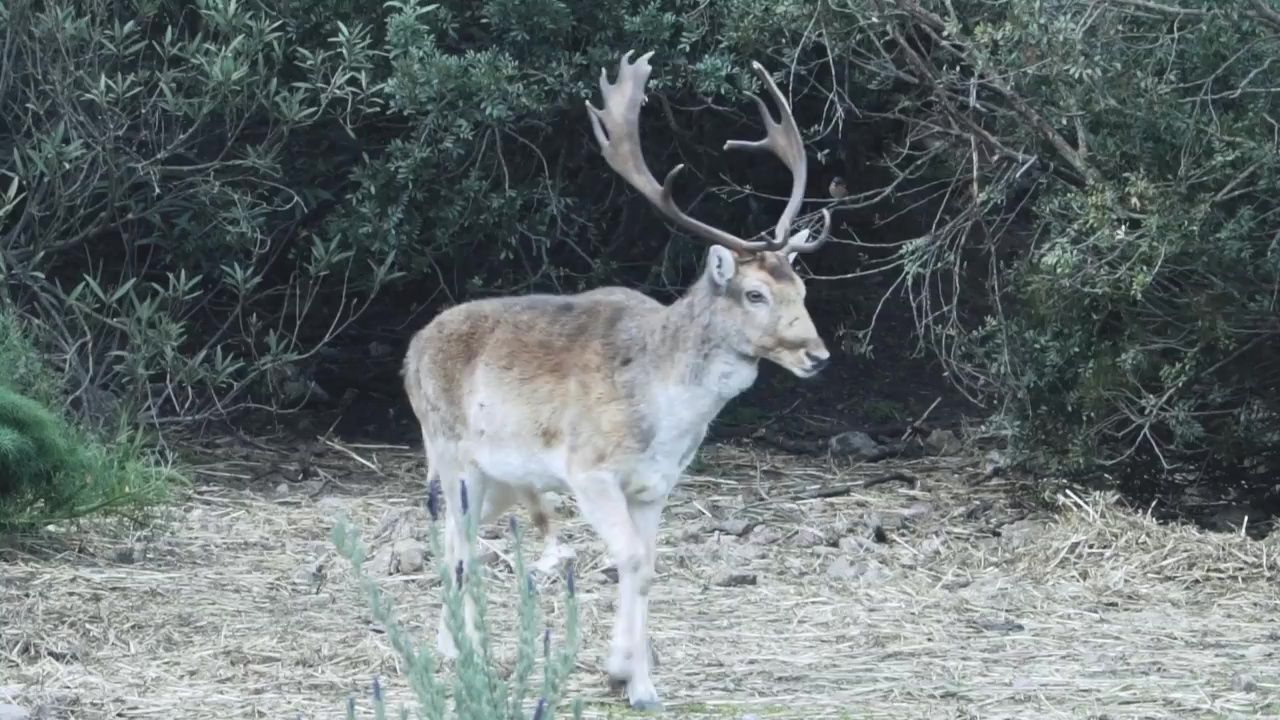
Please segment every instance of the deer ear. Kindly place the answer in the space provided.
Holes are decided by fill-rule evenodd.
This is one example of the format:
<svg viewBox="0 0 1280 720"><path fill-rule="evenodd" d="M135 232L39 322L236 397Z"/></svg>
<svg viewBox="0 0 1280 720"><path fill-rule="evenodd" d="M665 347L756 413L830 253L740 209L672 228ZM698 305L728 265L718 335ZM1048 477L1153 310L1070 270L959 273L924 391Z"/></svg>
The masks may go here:
<svg viewBox="0 0 1280 720"><path fill-rule="evenodd" d="M714 244L708 249L707 264L707 271L714 286L722 290L726 288L736 271L737 263L733 251L721 245Z"/></svg>

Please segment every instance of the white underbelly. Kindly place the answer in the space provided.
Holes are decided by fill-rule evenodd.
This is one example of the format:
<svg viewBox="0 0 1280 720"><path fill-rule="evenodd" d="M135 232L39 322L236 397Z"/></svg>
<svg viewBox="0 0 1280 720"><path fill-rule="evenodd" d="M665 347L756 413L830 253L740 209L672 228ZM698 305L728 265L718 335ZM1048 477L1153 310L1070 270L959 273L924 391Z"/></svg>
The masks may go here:
<svg viewBox="0 0 1280 720"><path fill-rule="evenodd" d="M516 487L532 487L540 492L553 491L564 492L567 488L567 470L566 455L563 449L539 450L521 449L486 443L479 443L472 446L471 458L480 471L493 480Z"/></svg>

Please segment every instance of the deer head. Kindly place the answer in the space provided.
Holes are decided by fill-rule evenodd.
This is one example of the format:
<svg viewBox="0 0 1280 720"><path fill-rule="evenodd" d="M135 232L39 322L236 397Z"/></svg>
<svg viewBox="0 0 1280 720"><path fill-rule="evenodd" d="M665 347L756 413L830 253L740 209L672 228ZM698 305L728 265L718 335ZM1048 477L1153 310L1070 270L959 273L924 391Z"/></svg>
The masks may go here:
<svg viewBox="0 0 1280 720"><path fill-rule="evenodd" d="M815 251L829 238L830 212L823 209L821 231L813 238L808 228L792 234L791 229L803 199L807 164L803 141L786 100L766 70L758 62L751 65L780 110L781 121L774 121L764 100L754 95L767 136L756 141L729 140L723 148L771 152L787 166L793 178L791 193L771 238L748 240L710 226L686 214L673 200L674 181L684 166L676 165L659 184L643 158L639 132L639 116L650 71L651 51L630 62L632 50L621 57L617 80L611 84L602 68L600 80L604 108L586 103L593 131L608 165L677 226L710 243L702 279L714 296L707 320L718 340L744 356L772 361L800 377L813 377L828 363L829 353L805 306L805 285L791 264L798 255Z"/></svg>

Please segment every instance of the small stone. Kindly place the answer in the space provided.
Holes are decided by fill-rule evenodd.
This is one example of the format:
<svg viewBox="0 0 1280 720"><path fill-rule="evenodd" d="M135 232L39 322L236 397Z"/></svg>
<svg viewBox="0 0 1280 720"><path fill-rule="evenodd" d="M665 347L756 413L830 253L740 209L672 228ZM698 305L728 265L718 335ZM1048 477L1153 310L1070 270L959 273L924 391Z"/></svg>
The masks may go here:
<svg viewBox="0 0 1280 720"><path fill-rule="evenodd" d="M850 580L857 579L866 582L880 582L888 578L889 573L885 566L873 559L862 560L852 564L847 557L839 557L828 566L827 573L829 577L839 580Z"/></svg>
<svg viewBox="0 0 1280 720"><path fill-rule="evenodd" d="M1258 687L1257 681L1251 675L1242 673L1233 676L1231 680L1231 685L1232 689L1241 692L1247 692L1251 693L1256 691Z"/></svg>
<svg viewBox="0 0 1280 720"><path fill-rule="evenodd" d="M757 575L753 573L740 572L723 570L716 573L712 578L711 583L716 586L723 587L730 587L753 586L757 584Z"/></svg>
<svg viewBox="0 0 1280 720"><path fill-rule="evenodd" d="M114 559L118 562L124 564L131 564L145 560L147 554L145 545L138 543L133 544L117 549L114 554Z"/></svg>
<svg viewBox="0 0 1280 720"><path fill-rule="evenodd" d="M800 547L815 547L828 545L829 543L825 533L818 529L812 528L802 528L797 534L794 540L794 544Z"/></svg>
<svg viewBox="0 0 1280 720"><path fill-rule="evenodd" d="M956 455L962 450L962 443L955 433L950 430L941 429L930 432L924 439L925 446L935 455L944 456Z"/></svg>
<svg viewBox="0 0 1280 720"><path fill-rule="evenodd" d="M280 482L273 490L273 496L277 498L282 498L288 496L290 488L287 482Z"/></svg>
<svg viewBox="0 0 1280 720"><path fill-rule="evenodd" d="M933 513L933 507L929 503L921 502L917 502L902 511L901 516L904 520L915 522L925 519Z"/></svg>
<svg viewBox="0 0 1280 720"><path fill-rule="evenodd" d="M1013 548L1019 547L1030 542L1044 530L1044 525L1040 522L1028 519L1023 519L1004 526L1000 529L999 544Z"/></svg>
<svg viewBox="0 0 1280 720"><path fill-rule="evenodd" d="M715 529L723 533L735 536L740 537L750 531L755 524L748 520L741 518L728 518L718 522L715 526Z"/></svg>
<svg viewBox="0 0 1280 720"><path fill-rule="evenodd" d="M934 535L925 539L917 548L921 555L925 557L932 557L941 553L944 546L944 541L942 537Z"/></svg>
<svg viewBox="0 0 1280 720"><path fill-rule="evenodd" d="M678 539L683 543L698 543L702 541L703 530L698 527L684 527L678 534Z"/></svg>
<svg viewBox="0 0 1280 720"><path fill-rule="evenodd" d="M888 454L888 450L879 444L866 433L861 431L846 431L830 438L829 443L830 452L835 455L852 456L867 460L879 460Z"/></svg>
<svg viewBox="0 0 1280 720"><path fill-rule="evenodd" d="M331 495L327 495L320 498L316 502L316 507L321 510L330 513L335 512L343 508L346 503L341 497Z"/></svg>
<svg viewBox="0 0 1280 720"><path fill-rule="evenodd" d="M838 548L847 553L862 554L876 552L878 547L874 541L867 537L853 536L841 537L838 543Z"/></svg>
<svg viewBox="0 0 1280 720"><path fill-rule="evenodd" d="M979 621L975 624L981 629L988 632L1004 634L1021 632L1025 631L1025 626L1018 622L1002 620L987 620L985 621Z"/></svg>
<svg viewBox="0 0 1280 720"><path fill-rule="evenodd" d="M0 703L0 720L28 720L31 716L29 712L24 708L15 704L5 703Z"/></svg>
<svg viewBox="0 0 1280 720"><path fill-rule="evenodd" d="M783 540L785 536L783 532L777 528L772 526L760 526L747 536L746 540L754 544L766 545L775 544Z"/></svg>
<svg viewBox="0 0 1280 720"><path fill-rule="evenodd" d="M395 571L402 574L420 572L425 568L426 548L422 542L414 539L407 538L396 541L393 547L393 562L395 566Z"/></svg>
<svg viewBox="0 0 1280 720"><path fill-rule="evenodd" d="M1004 472L1007 463L1003 453L996 449L992 449L986 454L985 459L984 472L986 476L990 477L998 475Z"/></svg>

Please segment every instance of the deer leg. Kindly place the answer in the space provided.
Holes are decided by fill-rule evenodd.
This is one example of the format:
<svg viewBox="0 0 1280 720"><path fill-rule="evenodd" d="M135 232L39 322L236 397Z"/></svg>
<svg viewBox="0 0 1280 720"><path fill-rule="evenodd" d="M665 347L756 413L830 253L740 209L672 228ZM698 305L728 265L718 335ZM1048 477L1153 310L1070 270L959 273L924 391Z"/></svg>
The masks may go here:
<svg viewBox="0 0 1280 720"><path fill-rule="evenodd" d="M611 655L608 662L609 667L628 668L627 684L629 696L652 696L657 706L657 696L650 674L656 662L650 642L647 626L649 602L653 580L656 575L657 534L665 500L643 502L631 500L628 506L629 514L644 548L644 567L641 575L647 580L637 588L636 604L629 615L631 626L627 631L631 639L629 646L611 648Z"/></svg>
<svg viewBox="0 0 1280 720"><path fill-rule="evenodd" d="M544 549L540 559L533 565L536 571L545 575L553 574L563 561L576 557L573 548L562 544L559 539L557 529L553 523L551 510L540 493L536 491L527 491L525 499L525 503L530 510L533 522L543 539Z"/></svg>
<svg viewBox="0 0 1280 720"><path fill-rule="evenodd" d="M647 594L652 583L653 563L647 556L645 541L636 526L616 474L605 472L592 472L580 476L572 486L581 513L604 541L618 569L619 577L619 602L612 633L611 649L606 669L613 683L625 685L631 708L641 710L653 710L660 707L659 698L648 674L647 648L636 643L641 640L635 633L644 625L638 613L642 612L642 597ZM635 672L640 653L647 655L640 673Z"/></svg>
<svg viewBox="0 0 1280 720"><path fill-rule="evenodd" d="M450 583L455 587L460 587L457 569L460 562L465 569L474 555L466 531L470 513L482 514L486 505L487 485L481 473L463 470L467 466L455 457L439 457L437 464L443 494L445 518L444 553L449 572ZM437 642L437 651L443 657L454 659L458 654L457 640L448 629L446 614L442 608L439 623ZM463 597L465 629L473 645L478 647L480 634L475 625L475 603L468 597ZM466 488L466 506L464 514L462 491L464 483Z"/></svg>

